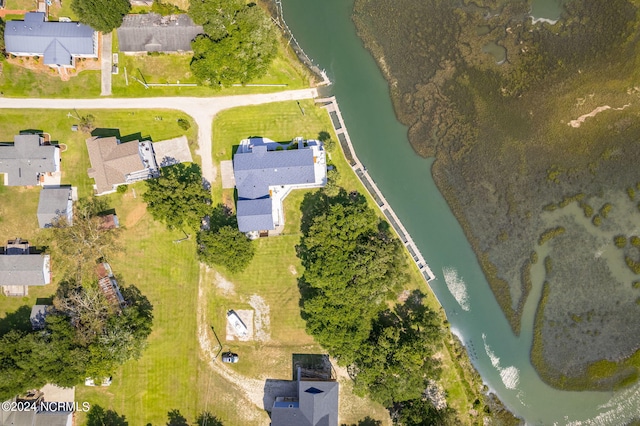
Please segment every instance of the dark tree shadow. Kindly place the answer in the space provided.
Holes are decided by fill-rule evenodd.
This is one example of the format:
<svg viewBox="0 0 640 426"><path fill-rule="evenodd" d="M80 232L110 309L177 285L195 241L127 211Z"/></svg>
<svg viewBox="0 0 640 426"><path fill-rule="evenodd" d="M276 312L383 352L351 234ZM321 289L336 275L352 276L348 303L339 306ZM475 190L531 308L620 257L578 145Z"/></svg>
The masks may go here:
<svg viewBox="0 0 640 426"><path fill-rule="evenodd" d="M93 405L87 415L87 426L128 426L129 424L126 420L125 415L118 415L118 413L112 410L106 410L98 405Z"/></svg>
<svg viewBox="0 0 640 426"><path fill-rule="evenodd" d="M349 425L344 423L340 426L380 426L382 425L382 421L373 419L369 416L366 416L366 417L358 421L358 423Z"/></svg>
<svg viewBox="0 0 640 426"><path fill-rule="evenodd" d="M215 416L209 412L205 411L197 417L195 425L198 426L224 426L221 420L220 420Z"/></svg>
<svg viewBox="0 0 640 426"><path fill-rule="evenodd" d="M37 134L42 134L45 132L41 129L22 129L24 130L20 130L19 133L20 135Z"/></svg>
<svg viewBox="0 0 640 426"><path fill-rule="evenodd" d="M211 212L209 216L209 229L213 232L217 232L221 228L228 226L233 227L237 227L237 217L229 207L221 203L213 207Z"/></svg>
<svg viewBox="0 0 640 426"><path fill-rule="evenodd" d="M189 426L187 419L176 409L175 409L168 412L168 419L167 426Z"/></svg>
<svg viewBox="0 0 640 426"><path fill-rule="evenodd" d="M15 311L11 313L7 313L5 317L0 319L0 337L12 330L15 330L25 332L29 332L33 329L30 320L31 311L32 307L25 305L21 306Z"/></svg>
<svg viewBox="0 0 640 426"><path fill-rule="evenodd" d="M115 128L96 128L91 132L91 136L103 138L112 137L116 137L118 140L121 137L120 130Z"/></svg>

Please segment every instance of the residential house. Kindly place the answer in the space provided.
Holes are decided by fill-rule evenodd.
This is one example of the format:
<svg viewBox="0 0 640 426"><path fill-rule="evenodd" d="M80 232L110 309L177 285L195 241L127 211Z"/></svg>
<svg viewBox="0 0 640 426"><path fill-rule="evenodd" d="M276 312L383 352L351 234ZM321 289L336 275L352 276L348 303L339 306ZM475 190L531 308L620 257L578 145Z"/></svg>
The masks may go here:
<svg viewBox="0 0 640 426"><path fill-rule="evenodd" d="M64 187L60 188L43 188L40 193L37 215L40 228L46 228L51 227L59 220L64 219L68 225L73 225L73 208L72 191L70 187Z"/></svg>
<svg viewBox="0 0 640 426"><path fill-rule="evenodd" d="M164 16L154 13L138 14L124 16L122 25L117 30L120 51L130 54L153 52L160 52L171 53L192 51L191 42L197 35L203 33L203 27L195 24L187 14Z"/></svg>
<svg viewBox="0 0 640 426"><path fill-rule="evenodd" d="M109 215L99 216L101 221L100 228L102 230L116 229L119 228L119 219L117 215L115 214L107 214Z"/></svg>
<svg viewBox="0 0 640 426"><path fill-rule="evenodd" d="M114 192L119 185L126 184L158 176L159 172L155 159L151 142L147 141L134 141L122 143L115 137L102 138L98 137L93 137L86 140L91 166L88 171L89 177L95 180L95 189L97 195Z"/></svg>
<svg viewBox="0 0 640 426"><path fill-rule="evenodd" d="M193 162L188 145L188 140L184 137L153 143L149 141L134 141L122 143L115 137L93 137L86 140L91 166L88 171L89 177L95 180L94 188L97 195L101 195L114 192L118 186L156 177L160 174L159 168L172 165L181 162ZM160 159L159 164L156 158Z"/></svg>
<svg viewBox="0 0 640 426"><path fill-rule="evenodd" d="M88 26L77 22L68 22L46 21L44 12L30 12L25 15L24 20L20 21L14 20L5 22L5 44L7 53L17 56L43 56L44 64L54 68L75 68L76 58L98 58L98 33Z"/></svg>
<svg viewBox="0 0 640 426"><path fill-rule="evenodd" d="M8 241L3 253L0 253L0 284L6 296L24 296L28 295L28 286L42 286L51 283L50 256L45 254L32 254L30 249L29 242L18 239L12 241Z"/></svg>
<svg viewBox="0 0 640 426"><path fill-rule="evenodd" d="M285 225L282 202L292 189L320 187L326 184L326 165L325 152L320 141L297 138L285 150L282 145L266 138L253 138L242 141L233 159L233 168L238 196L237 207L237 215L239 230L252 236L265 235Z"/></svg>
<svg viewBox="0 0 640 426"><path fill-rule="evenodd" d="M331 373L331 367L327 357L323 356L327 361L329 373L325 374L297 366L292 381L267 381L266 392L270 392L270 389L274 389L281 394L271 395L265 394L265 404L273 400L272 405L267 410L271 412L271 426L338 426L339 384L333 377Z"/></svg>
<svg viewBox="0 0 640 426"><path fill-rule="evenodd" d="M8 186L24 186L39 185L46 175L50 175L60 171L60 149L56 146L45 144L42 136L36 134L14 135L14 143L0 143L0 173L4 173L4 184Z"/></svg>

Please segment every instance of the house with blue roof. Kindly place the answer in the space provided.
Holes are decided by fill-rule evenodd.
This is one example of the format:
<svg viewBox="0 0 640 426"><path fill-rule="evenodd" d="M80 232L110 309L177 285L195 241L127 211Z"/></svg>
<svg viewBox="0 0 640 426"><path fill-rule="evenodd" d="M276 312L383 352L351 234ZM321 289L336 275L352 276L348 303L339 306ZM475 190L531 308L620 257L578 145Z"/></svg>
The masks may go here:
<svg viewBox="0 0 640 426"><path fill-rule="evenodd" d="M233 159L233 168L238 198L236 212L240 231L246 233L251 237L263 236L280 233L284 224L283 201L291 190L325 186L327 179L326 157L323 146L320 141L297 138L284 149L283 145L266 138L251 138L242 141Z"/></svg>
<svg viewBox="0 0 640 426"><path fill-rule="evenodd" d="M44 64L54 68L74 68L76 58L98 58L98 33L88 26L77 22L67 22L47 21L43 12L32 12L25 14L24 20L14 20L6 22L4 34L5 39L6 53L18 56L43 56Z"/></svg>

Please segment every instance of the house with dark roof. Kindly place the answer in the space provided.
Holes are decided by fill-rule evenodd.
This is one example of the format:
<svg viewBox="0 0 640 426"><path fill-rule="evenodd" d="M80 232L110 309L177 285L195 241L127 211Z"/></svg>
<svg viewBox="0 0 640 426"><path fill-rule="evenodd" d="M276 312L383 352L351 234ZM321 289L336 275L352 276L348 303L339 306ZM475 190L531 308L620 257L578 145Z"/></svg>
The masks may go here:
<svg viewBox="0 0 640 426"><path fill-rule="evenodd" d="M163 16L156 13L138 14L124 16L122 25L117 30L120 51L129 54L153 52L191 52L191 41L199 34L203 33L203 27L195 24L187 14Z"/></svg>
<svg viewBox="0 0 640 426"><path fill-rule="evenodd" d="M293 354L294 376L291 381L268 379L263 400L267 409L271 414L271 426L338 426L339 394L339 384L335 379L329 358L325 355L309 354ZM308 365L303 366L297 360L304 359L321 362L313 366Z"/></svg>
<svg viewBox="0 0 640 426"><path fill-rule="evenodd" d="M89 177L94 179L95 183L94 187L97 195L107 194L115 191L119 185L127 184L159 176L159 171L153 151L153 144L149 141L134 141L122 143L115 137L92 137L86 140L91 166L88 172Z"/></svg>
<svg viewBox="0 0 640 426"><path fill-rule="evenodd" d="M50 256L45 254L33 254L27 241L17 239L9 242L2 253L0 253L0 284L6 296L24 296L28 295L28 286L42 286L51 283Z"/></svg>
<svg viewBox="0 0 640 426"><path fill-rule="evenodd" d="M70 187L63 187L59 188L43 188L40 193L37 215L40 228L47 228L51 227L59 220L64 218L69 225L73 225L73 208L72 191Z"/></svg>
<svg viewBox="0 0 640 426"><path fill-rule="evenodd" d="M91 27L77 22L66 22L46 21L44 12L29 12L25 16L23 21L14 20L6 22L4 35L7 53L17 56L43 56L44 64L53 67L74 68L76 58L98 58L98 34Z"/></svg>
<svg viewBox="0 0 640 426"><path fill-rule="evenodd" d="M291 190L296 189L320 187L326 185L326 164L325 153L321 141L296 139L286 149L280 144L266 138L251 138L242 141L233 159L233 170L238 194L237 215L239 230L253 237L275 231L275 234L285 224L282 203Z"/></svg>
<svg viewBox="0 0 640 426"><path fill-rule="evenodd" d="M45 145L44 140L40 135L34 134L26 134L14 136L14 143L0 143L0 173L4 173L4 184L8 186L26 186L39 185L46 174L51 174L60 171L60 151L57 146L49 145Z"/></svg>

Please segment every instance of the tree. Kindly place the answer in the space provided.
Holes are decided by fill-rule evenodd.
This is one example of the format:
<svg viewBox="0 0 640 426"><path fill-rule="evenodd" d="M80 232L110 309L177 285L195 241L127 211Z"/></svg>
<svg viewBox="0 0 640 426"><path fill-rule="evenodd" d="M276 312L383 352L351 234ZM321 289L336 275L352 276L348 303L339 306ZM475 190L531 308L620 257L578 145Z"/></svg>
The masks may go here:
<svg viewBox="0 0 640 426"><path fill-rule="evenodd" d="M237 0L195 0L190 3L189 13L195 23L203 25L205 34L199 36L191 43L194 54L191 64L192 71L201 83L217 88L238 83L246 83L265 74L277 51L277 39L273 25L262 9L255 4Z"/></svg>
<svg viewBox="0 0 640 426"><path fill-rule="evenodd" d="M203 180L200 168L197 164L186 165L181 163L161 169L161 175L158 179L146 180L147 190L142 197L148 205L148 209L154 219L165 223L169 229L181 229L188 228L194 230L198 230L204 217L210 209L210 194L203 186Z"/></svg>
<svg viewBox="0 0 640 426"><path fill-rule="evenodd" d="M352 363L361 344L369 338L373 319L386 308L385 301L390 290L397 288L406 279L400 268L405 264L399 242L389 234L388 230L366 203L366 199L355 192L349 195L343 190L335 197L328 197L321 192L314 196L309 196L303 206L303 211L307 211L302 221L303 236L298 251L305 270L301 283L303 287L303 315L307 323L307 330L342 364L347 365Z"/></svg>
<svg viewBox="0 0 640 426"><path fill-rule="evenodd" d="M82 132L87 133L91 133L95 128L95 118L92 114L88 114L79 118L80 122L79 127Z"/></svg>
<svg viewBox="0 0 640 426"><path fill-rule="evenodd" d="M205 411L199 415L196 421L196 425L199 426L224 426L222 422L215 416L209 412Z"/></svg>
<svg viewBox="0 0 640 426"><path fill-rule="evenodd" d="M106 229L103 225L102 219L97 215L108 208L105 199L93 197L79 200L74 211L73 223L69 224L64 217L53 223L53 234L50 241L53 260L56 264L56 271L60 276L73 275L73 281L81 283L94 281L96 261L101 258L108 259L121 249L118 239L120 233L120 229Z"/></svg>
<svg viewBox="0 0 640 426"><path fill-rule="evenodd" d="M255 254L255 248L251 241L242 233L237 228L229 226L224 226L216 231L206 230L200 231L198 235L198 257L205 263L211 266L217 265L226 267L230 272L238 272L244 270L250 262Z"/></svg>
<svg viewBox="0 0 640 426"><path fill-rule="evenodd" d="M106 410L98 405L92 405L91 408L87 414L87 426L128 426L129 424L124 415L118 415L118 413L112 410Z"/></svg>
<svg viewBox="0 0 640 426"><path fill-rule="evenodd" d="M6 25L4 20L0 19L0 51L4 52L5 50L5 42L4 37L5 25Z"/></svg>
<svg viewBox="0 0 640 426"><path fill-rule="evenodd" d="M181 414L179 410L175 409L168 412L168 419L167 426L189 426L187 419Z"/></svg>
<svg viewBox="0 0 640 426"><path fill-rule="evenodd" d="M82 23L90 26L95 30L104 33L108 33L121 26L124 16L129 13L131 6L129 0L72 0L71 7L74 12Z"/></svg>

